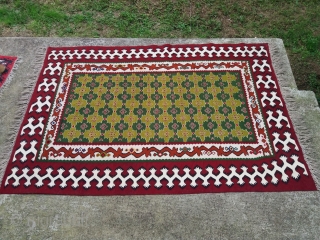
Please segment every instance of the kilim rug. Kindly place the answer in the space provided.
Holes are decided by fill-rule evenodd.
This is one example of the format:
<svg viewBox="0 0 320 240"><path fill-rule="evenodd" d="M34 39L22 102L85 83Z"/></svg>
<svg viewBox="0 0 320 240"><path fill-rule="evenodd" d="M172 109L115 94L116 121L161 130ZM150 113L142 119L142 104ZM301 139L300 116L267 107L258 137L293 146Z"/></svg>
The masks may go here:
<svg viewBox="0 0 320 240"><path fill-rule="evenodd" d="M30 193L84 195L176 194L222 192L283 191L305 191L316 190L316 186L287 110L271 60L268 44L205 44L201 45L180 45L113 47L48 47L42 69L25 114L2 181L1 193Z"/></svg>
<svg viewBox="0 0 320 240"><path fill-rule="evenodd" d="M9 75L12 70L15 63L17 59L17 57L7 56L1 56L0 54L0 64L5 66L6 68L6 70L1 74L0 75L0 89L3 86Z"/></svg>

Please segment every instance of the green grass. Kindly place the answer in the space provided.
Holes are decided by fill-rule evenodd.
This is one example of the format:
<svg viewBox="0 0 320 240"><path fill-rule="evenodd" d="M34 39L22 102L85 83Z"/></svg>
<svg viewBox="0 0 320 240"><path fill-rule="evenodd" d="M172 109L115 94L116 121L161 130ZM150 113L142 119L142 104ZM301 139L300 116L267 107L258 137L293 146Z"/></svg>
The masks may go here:
<svg viewBox="0 0 320 240"><path fill-rule="evenodd" d="M297 84L299 89L313 90L320 100L319 82L320 78L320 5L319 0L199 0L122 0L118 1L104 0L91 1L87 0L52 1L48 0L0 0L0 36L43 36L76 37L128 37L161 38L211 38L234 37L283 38Z"/></svg>

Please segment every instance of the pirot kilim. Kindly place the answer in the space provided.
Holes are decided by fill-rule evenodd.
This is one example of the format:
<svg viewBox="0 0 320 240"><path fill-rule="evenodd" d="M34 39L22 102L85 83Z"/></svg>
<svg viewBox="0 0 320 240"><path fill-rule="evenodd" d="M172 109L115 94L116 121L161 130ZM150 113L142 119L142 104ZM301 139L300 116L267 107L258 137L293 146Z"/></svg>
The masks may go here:
<svg viewBox="0 0 320 240"><path fill-rule="evenodd" d="M9 75L12 70L17 59L17 57L7 56L1 56L0 54L0 65L2 65L2 67L0 67L0 89L3 86Z"/></svg>
<svg viewBox="0 0 320 240"><path fill-rule="evenodd" d="M114 47L82 47L48 48L43 66L19 132L1 187L1 193L35 193L89 195L146 194L168 194L220 192L317 190L285 105L271 61L268 44L205 44L201 45L181 45Z"/></svg>

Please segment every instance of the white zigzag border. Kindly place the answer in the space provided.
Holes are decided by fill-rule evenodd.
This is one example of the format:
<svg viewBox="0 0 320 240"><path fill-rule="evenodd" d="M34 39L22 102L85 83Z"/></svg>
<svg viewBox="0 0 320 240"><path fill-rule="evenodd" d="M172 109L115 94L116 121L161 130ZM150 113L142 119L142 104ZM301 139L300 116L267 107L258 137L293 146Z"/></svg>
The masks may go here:
<svg viewBox="0 0 320 240"><path fill-rule="evenodd" d="M157 169L153 168L149 169L150 173L149 177L145 175L146 169L141 167L138 171L140 174L136 176L134 174L134 170L131 168L127 170L127 175L123 176L123 169L119 168L115 170L116 174L111 177L111 170L106 168L102 177L98 176L100 169L94 169L91 173L92 177L87 177L88 170L83 168L80 175L76 176L77 169L73 168L69 169L69 174L66 178L62 174L66 171L62 168L57 170L58 174L54 176L52 173L54 169L50 167L46 169L47 173L41 176L39 173L42 169L38 167L31 170L27 167L22 169L22 175L16 175L20 168L16 167L12 168L12 174L6 178L5 186L9 185L9 180L12 179L16 180L11 184L15 187L20 186L20 179L24 178L26 181L23 185L27 187L31 185L31 180L36 179L39 181L35 184L38 188L43 186L43 180L50 179L49 187L53 187L56 186L56 181L61 180L60 188L66 188L69 180L73 181L72 187L75 189L79 187L79 181L83 180L86 183L82 186L87 189L91 187L91 181L98 181L96 188L101 188L105 186L104 182L109 181L107 187L112 190L115 186L115 180L121 180L120 188L126 188L128 180L134 181L131 186L134 190L139 187L138 180L144 180L143 188L147 188L151 187L150 180L156 180L154 187L159 188L163 186L162 180L167 180L166 186L170 188L175 187L173 181L177 179L181 188L186 186L185 180L191 180L190 187L196 187L197 185L196 180L201 179L202 181L202 185L206 187L210 185L209 180L214 180L214 186L218 187L222 184L220 180L225 179L227 180L226 185L230 187L234 184L232 180L234 178L238 178L237 185L245 185L244 177L248 177L250 179L249 184L253 185L257 184L256 177L260 177L262 186L268 184L266 177L268 175L272 177L271 183L275 185L280 181L276 176L277 172L281 173L281 180L286 183L289 179L289 177L285 172L286 169L291 169L292 172L291 177L296 179L301 175L296 171L297 167L301 167L304 170L303 175L309 176L305 167L298 159L298 156L292 155L293 164L288 163L286 156L279 157L283 163L282 167L278 165L277 161L272 161L273 168L272 170L268 168L268 164L264 163L261 167L265 170L262 173L258 171L258 166L252 165L253 173L249 173L246 166L241 166L242 174L237 173L237 168L233 166L229 167L230 173L229 175L224 172L225 168L221 165L217 167L219 174L213 174L214 167L209 166L206 168L207 174L205 175L201 173L203 169L199 167L194 168L196 175L190 175L190 169L186 167L183 170L185 174L181 176L179 173L179 168L175 167L171 171L175 174L169 175L169 171L166 167L161 169L162 175L156 175ZM27 173L34 172L30 175Z"/></svg>
<svg viewBox="0 0 320 240"><path fill-rule="evenodd" d="M244 50L241 50L241 47L235 47L235 51L233 47L227 47L228 51L223 47L217 48L213 46L209 48L205 46L202 47L164 47L163 49L156 47L154 48L156 49L148 48L146 52L143 48L133 48L129 51L124 49L120 51L118 50L96 50L92 49L87 51L84 49L80 52L77 50L59 50L58 54L56 50L52 50L48 57L48 60L58 60L58 57L61 56L62 60L73 59L81 59L84 55L86 59L90 59L92 55L94 59L98 59L99 55L103 59L113 59L117 57L122 60L126 55L126 59L132 59L134 54L136 59L143 58L169 57L170 58L174 55L179 58L182 57L188 58L191 57L195 57L199 54L204 57L206 53L210 57L216 56L221 57L223 53L225 57L229 57L229 54L234 54L234 57L238 57L238 53L243 57L247 57L245 56L253 57L255 52L259 57L264 56L263 53L268 57L268 53L264 46L260 46L260 50L257 50L255 46L252 46L250 51L247 46L244 46Z"/></svg>

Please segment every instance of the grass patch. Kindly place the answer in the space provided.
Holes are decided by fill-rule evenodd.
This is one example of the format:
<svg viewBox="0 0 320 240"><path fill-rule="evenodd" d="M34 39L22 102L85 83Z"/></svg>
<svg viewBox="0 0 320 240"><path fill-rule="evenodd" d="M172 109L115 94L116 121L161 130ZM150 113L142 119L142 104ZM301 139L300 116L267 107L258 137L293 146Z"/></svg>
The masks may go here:
<svg viewBox="0 0 320 240"><path fill-rule="evenodd" d="M283 38L297 83L299 89L313 90L320 100L320 94L317 83L320 77L320 5L318 0L294 0L290 1L274 0L161 0L98 0L94 1L84 0L71 0L66 2L61 0L0 0L0 36L22 36L75 37L136 37L147 38L151 37L164 38L215 38L234 37Z"/></svg>
<svg viewBox="0 0 320 240"><path fill-rule="evenodd" d="M320 101L320 75L314 74L310 74L308 77L308 84L313 91L315 92L317 100L318 100L319 103Z"/></svg>

